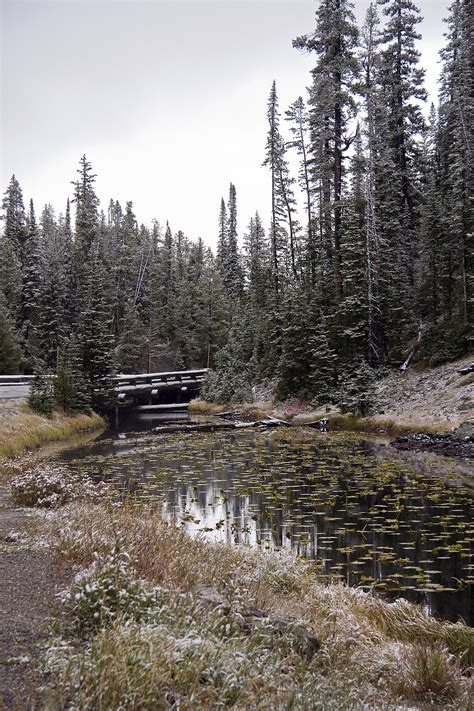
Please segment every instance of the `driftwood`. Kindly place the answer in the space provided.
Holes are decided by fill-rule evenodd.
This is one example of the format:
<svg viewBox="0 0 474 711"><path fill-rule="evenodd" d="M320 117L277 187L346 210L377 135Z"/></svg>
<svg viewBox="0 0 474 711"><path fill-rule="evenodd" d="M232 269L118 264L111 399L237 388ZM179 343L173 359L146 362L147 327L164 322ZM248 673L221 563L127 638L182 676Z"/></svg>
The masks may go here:
<svg viewBox="0 0 474 711"><path fill-rule="evenodd" d="M188 432L212 432L218 430L228 430L235 429L236 427L235 423L193 423L189 424L164 425L153 428L153 431L156 432L165 434L169 433Z"/></svg>
<svg viewBox="0 0 474 711"><path fill-rule="evenodd" d="M243 632L249 634L257 627L264 625L277 636L287 635L292 640L295 650L301 657L310 662L321 647L319 639L303 626L297 623L271 616L263 610L253 607L249 607L239 611L240 625ZM192 591L198 599L198 605L204 609L215 609L220 607L224 610L227 608L231 609L231 604L227 598L211 586L197 585Z"/></svg>
<svg viewBox="0 0 474 711"><path fill-rule="evenodd" d="M282 426L308 426L322 430L326 430L328 423L327 419L318 420L308 423L292 423L269 416L264 420L258 420L249 422L237 421L219 422L189 423L168 425L164 425L153 428L153 432L165 434L183 432L212 432L222 430L249 429L250 428L270 428ZM233 415L238 413L232 413Z"/></svg>

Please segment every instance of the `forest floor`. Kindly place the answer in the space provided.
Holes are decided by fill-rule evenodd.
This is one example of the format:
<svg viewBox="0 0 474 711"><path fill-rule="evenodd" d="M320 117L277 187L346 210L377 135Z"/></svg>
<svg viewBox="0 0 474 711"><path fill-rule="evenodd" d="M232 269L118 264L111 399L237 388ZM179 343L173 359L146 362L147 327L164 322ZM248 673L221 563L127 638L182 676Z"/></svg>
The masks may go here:
<svg viewBox="0 0 474 711"><path fill-rule="evenodd" d="M415 430L418 422L437 429L441 427L446 429L455 428L474 417L474 372L464 375L459 372L474 364L474 353L457 361L427 370L418 370L414 367L403 372L395 371L377 383L376 389L377 409L377 417L387 417L401 423L412 425Z"/></svg>

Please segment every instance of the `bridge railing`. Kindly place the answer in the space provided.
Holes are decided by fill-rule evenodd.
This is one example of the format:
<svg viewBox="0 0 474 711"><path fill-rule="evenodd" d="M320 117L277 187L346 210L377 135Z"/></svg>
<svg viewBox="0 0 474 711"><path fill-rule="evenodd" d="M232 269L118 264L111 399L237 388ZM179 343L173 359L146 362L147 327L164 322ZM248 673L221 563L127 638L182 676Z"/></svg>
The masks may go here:
<svg viewBox="0 0 474 711"><path fill-rule="evenodd" d="M0 386L13 385L24 385L29 384L33 380L35 376L31 375L0 375Z"/></svg>
<svg viewBox="0 0 474 711"><path fill-rule="evenodd" d="M162 372L158 373L126 374L122 374L114 376L115 389L119 390L128 386L164 386L182 383L183 385L202 382L208 370L206 369L200 369L198 370Z"/></svg>

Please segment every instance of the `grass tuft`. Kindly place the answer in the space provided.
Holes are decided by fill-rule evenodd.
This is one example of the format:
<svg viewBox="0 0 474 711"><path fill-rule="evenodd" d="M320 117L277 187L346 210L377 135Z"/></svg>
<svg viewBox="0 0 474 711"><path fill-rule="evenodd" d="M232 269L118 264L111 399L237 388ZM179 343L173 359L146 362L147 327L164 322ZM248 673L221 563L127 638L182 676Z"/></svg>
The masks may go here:
<svg viewBox="0 0 474 711"><path fill-rule="evenodd" d="M457 661L442 644L429 645L421 643L416 643L402 654L396 672L394 680L394 691L405 699L416 701L422 699L429 699L438 704L451 701L462 696L462 671ZM470 694L468 689L465 697L467 702Z"/></svg>
<svg viewBox="0 0 474 711"><path fill-rule="evenodd" d="M26 408L22 411L8 419L3 419L0 424L0 461L11 458L23 451L33 449L50 442L67 439L80 432L105 428L106 422L102 417L96 414L81 414L70 416L63 413L56 412L51 419L35 414Z"/></svg>

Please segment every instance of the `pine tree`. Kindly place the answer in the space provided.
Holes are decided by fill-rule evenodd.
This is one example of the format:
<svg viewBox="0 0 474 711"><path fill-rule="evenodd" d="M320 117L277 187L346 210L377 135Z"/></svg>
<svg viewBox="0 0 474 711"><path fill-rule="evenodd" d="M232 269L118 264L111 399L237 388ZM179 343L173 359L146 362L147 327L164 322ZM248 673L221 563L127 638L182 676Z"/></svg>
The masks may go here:
<svg viewBox="0 0 474 711"><path fill-rule="evenodd" d="M76 284L81 284L83 276L83 269L86 262L92 245L98 233L99 222L98 207L99 203L94 186L96 175L92 173L92 167L85 154L80 159L77 171L79 178L72 183L74 187L74 197L73 202L76 206L74 272Z"/></svg>
<svg viewBox="0 0 474 711"><path fill-rule="evenodd" d="M459 311L466 326L472 323L474 291L474 172L472 152L474 143L474 49L473 10L471 0L454 0L451 5L448 20L447 42L441 53L443 64L441 83L439 119L439 142L441 181L440 190L444 217L443 226L443 241L445 245L442 271L443 309L449 317Z"/></svg>
<svg viewBox="0 0 474 711"><path fill-rule="evenodd" d="M368 365L364 359L355 359L347 364L341 375L337 398L337 402L343 412L351 412L357 415L364 417L370 414L374 400L374 387L375 377L373 369Z"/></svg>
<svg viewBox="0 0 474 711"><path fill-rule="evenodd" d="M21 263L15 252L11 241L0 235L0 294L5 298L5 305L13 322L20 323L21 298L22 294L22 276Z"/></svg>
<svg viewBox="0 0 474 711"><path fill-rule="evenodd" d="M279 114L276 84L274 80L267 105L267 117L269 125L266 147L266 157L262 165L270 168L271 184L271 214L270 237L272 279L276 304L280 301L282 286L282 277L281 273L282 261L282 251L284 247L284 242L281 225L282 212L279 170L280 166L282 147L282 141L279 129Z"/></svg>
<svg viewBox="0 0 474 711"><path fill-rule="evenodd" d="M1 218L5 223L3 236L11 245L14 253L23 267L25 256L24 249L28 234L27 224L22 191L19 183L14 174L5 192L2 204L2 209L4 213Z"/></svg>
<svg viewBox="0 0 474 711"><path fill-rule="evenodd" d="M307 272L305 276L306 281L311 289L316 288L318 263L318 247L316 231L317 227L316 221L313 191L311 185L311 179L309 133L310 128L309 117L303 98L299 97L289 108L286 112L286 120L290 122L290 130L292 134L292 140L288 142L288 146L294 148L300 157L300 167L298 177L299 185L305 196L305 203L307 224L306 228L307 232L305 248Z"/></svg>
<svg viewBox="0 0 474 711"><path fill-rule="evenodd" d="M348 133L349 123L355 112L353 92L359 73L359 68L356 52L358 37L352 3L348 0L321 0L316 15L316 30L311 34L299 37L293 43L293 47L317 54L317 63L312 72L313 82L310 93L312 146L316 182L320 184L321 198L321 225L327 257L333 272L335 298L337 303L341 301L343 294L342 257L341 250L343 167L343 158L353 139Z"/></svg>
<svg viewBox="0 0 474 711"><path fill-rule="evenodd" d="M306 292L300 289L286 293L282 336L282 352L278 368L278 376L277 397L283 398L291 394L303 397L309 396L308 385L308 379L310 368L308 340L311 330L307 316L307 309Z"/></svg>
<svg viewBox="0 0 474 711"><path fill-rule="evenodd" d="M308 317L312 328L308 338L308 356L310 364L307 383L309 390L313 397L312 403L317 407L332 401L335 393L337 366L337 357L330 343L328 322L314 296L310 305L310 311Z"/></svg>
<svg viewBox="0 0 474 711"><path fill-rule="evenodd" d="M219 213L218 226L217 253L217 263L223 276L225 275L226 267L228 260L228 236L227 231L228 225L227 214L227 210L224 198L221 198L220 209Z"/></svg>
<svg viewBox="0 0 474 711"><path fill-rule="evenodd" d="M145 326L139 316L137 307L129 298L125 300L123 308L123 315L120 327L120 335L117 345L117 367L124 373L133 373L142 372L144 365L144 356L147 350L148 338Z"/></svg>
<svg viewBox="0 0 474 711"><path fill-rule="evenodd" d="M112 322L112 312L111 305L104 300L104 295L107 291L107 276L97 248L93 246L90 253L83 290L82 308L77 329L77 343L80 350L80 369L84 374L92 407L101 409L113 403L113 384L111 378L115 370L115 361L113 349Z"/></svg>
<svg viewBox="0 0 474 711"><path fill-rule="evenodd" d="M64 267L64 247L59 228L51 205L46 205L41 216L41 238L42 244L41 267L41 278L37 288L36 301L36 330L38 348L47 367L52 369L56 369L57 354L68 327L65 313L66 309L67 297Z"/></svg>
<svg viewBox="0 0 474 711"><path fill-rule="evenodd" d="M239 297L241 292L241 277L240 262L238 246L237 221L237 202L236 189L234 184L230 183L229 189L228 210L227 244L226 269L226 279L229 293L235 297Z"/></svg>
<svg viewBox="0 0 474 711"><path fill-rule="evenodd" d="M441 296L440 263L443 252L442 235L442 217L440 209L440 169L439 154L437 148L437 118L435 108L432 104L427 129L424 136L422 174L422 202L420 220L420 239L419 288L417 310L424 322L436 324L441 315Z"/></svg>
<svg viewBox="0 0 474 711"><path fill-rule="evenodd" d="M20 319L22 337L27 358L32 358L34 354L36 337L35 328L38 318L37 307L41 276L41 259L39 233L34 210L33 201L31 199L27 220L27 237L24 244L24 261Z"/></svg>
<svg viewBox="0 0 474 711"><path fill-rule="evenodd" d="M379 45L380 41L379 30L380 23L375 4L371 3L367 11L362 33L361 59L362 75L361 91L364 98L366 125L365 133L366 143L365 218L366 277L367 282L367 361L372 366L376 366L383 360L382 326L379 279L380 271L380 228L377 201L376 185L377 147L376 122L379 114L377 110L378 80L380 61Z"/></svg>
<svg viewBox="0 0 474 711"><path fill-rule="evenodd" d="M41 360L37 360L34 367L34 378L30 387L30 393L28 399L28 405L32 410L48 417L52 416L54 405L54 397L53 384L51 374L47 369Z"/></svg>
<svg viewBox="0 0 474 711"><path fill-rule="evenodd" d="M380 78L382 90L381 94L386 108L385 116L387 144L396 173L396 191L393 196L399 201L398 211L400 218L398 249L399 286L395 289L400 293L401 282L405 299L403 311L404 325L400 332L399 346L406 347L406 339L414 336L418 328L414 314L414 301L416 297L416 267L419 250L420 182L420 140L425 126L420 104L427 96L423 84L424 72L419 63L420 55L415 42L421 38L416 29L421 20L419 9L412 0L378 0L387 19L381 38L382 45Z"/></svg>
<svg viewBox="0 0 474 711"><path fill-rule="evenodd" d="M22 358L22 353L17 335L16 334L11 320L5 304L5 299L0 291L0 373L5 374L13 373L18 371Z"/></svg>
<svg viewBox="0 0 474 711"><path fill-rule="evenodd" d="M342 214L342 257L344 288L344 294L333 320L335 328L336 347L340 367L346 361L355 357L369 358L367 333L369 316L367 247L366 238L366 191L365 187L366 161L362 148L361 138L359 133L355 143L355 151L351 161L351 191L344 200Z"/></svg>

